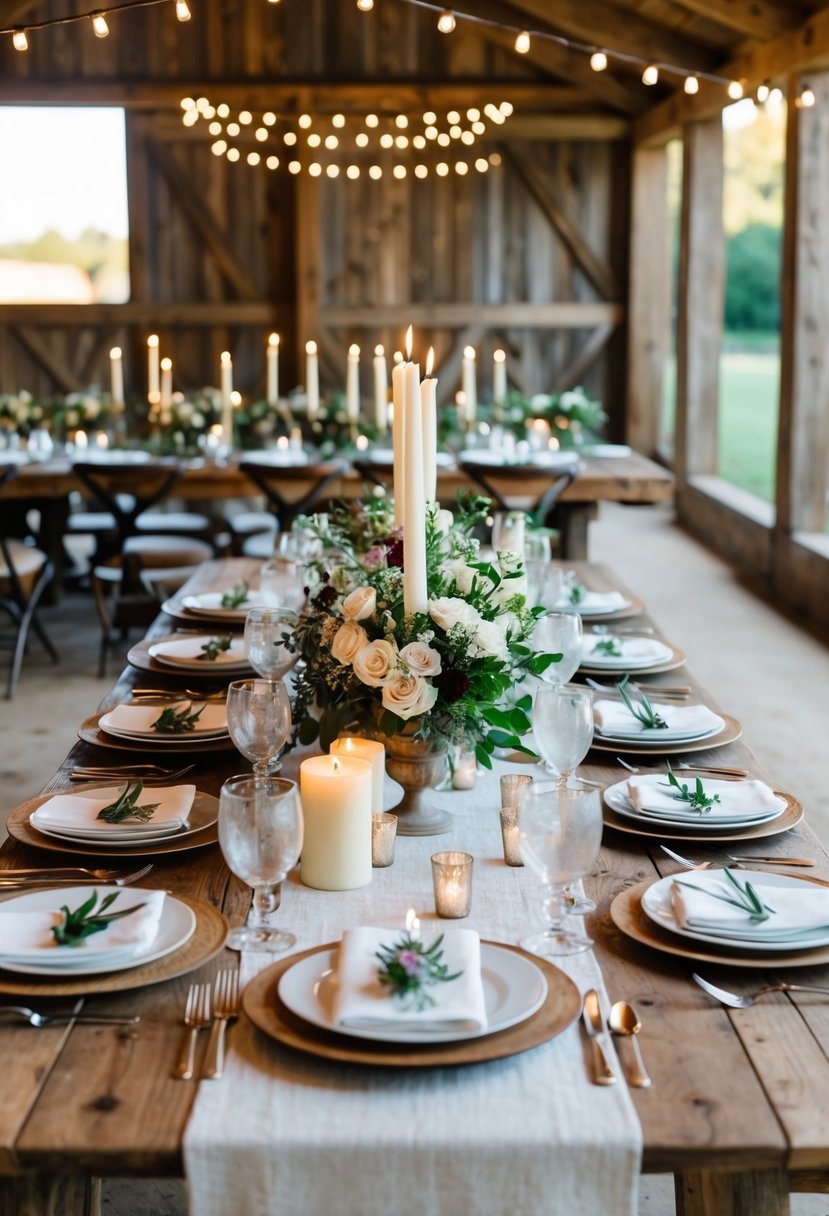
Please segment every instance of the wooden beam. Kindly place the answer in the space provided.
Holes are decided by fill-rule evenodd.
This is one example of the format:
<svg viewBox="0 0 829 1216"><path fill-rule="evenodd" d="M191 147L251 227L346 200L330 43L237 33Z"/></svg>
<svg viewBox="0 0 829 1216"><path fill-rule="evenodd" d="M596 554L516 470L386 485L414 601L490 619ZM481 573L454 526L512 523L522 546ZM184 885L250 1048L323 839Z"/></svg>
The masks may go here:
<svg viewBox="0 0 829 1216"><path fill-rule="evenodd" d="M627 442L637 450L650 454L656 451L660 436L665 364L668 356L670 321L670 248L667 211L667 149L659 148L637 148L633 154L630 247L630 277L628 319L628 370L626 432Z"/></svg>
<svg viewBox="0 0 829 1216"><path fill-rule="evenodd" d="M43 337L29 326L16 325L11 328L14 334L35 360L51 378L62 392L67 393L73 391L78 387L72 370L66 367L64 363L57 358Z"/></svg>
<svg viewBox="0 0 829 1216"><path fill-rule="evenodd" d="M581 383L584 376L603 350L615 327L607 324L595 328L587 340L564 367L559 371L549 389L549 393L560 393Z"/></svg>
<svg viewBox="0 0 829 1216"><path fill-rule="evenodd" d="M795 29L771 41L746 49L720 67L717 72L725 78L747 81L749 90L767 79L772 80L800 72L829 67L829 8L824 8ZM677 134L684 123L705 119L720 113L728 102L724 84L701 81L699 92L691 97L679 91L638 118L634 123L633 136L637 144L666 142Z"/></svg>
<svg viewBox="0 0 829 1216"><path fill-rule="evenodd" d="M600 295L607 300L616 300L619 294L618 284L609 264L593 250L575 224L560 205L549 177L523 149L502 145L501 150L504 156L513 166L530 194L579 267Z"/></svg>
<svg viewBox="0 0 829 1216"><path fill-rule="evenodd" d="M0 325L22 324L44 326L91 327L105 325L138 325L162 329L197 328L226 325L240 327L248 326L275 327L286 326L291 316L285 305L273 305L265 301L213 304L199 301L171 303L130 302L123 304L0 304Z"/></svg>
<svg viewBox="0 0 829 1216"><path fill-rule="evenodd" d="M717 433L720 353L722 329L725 267L725 240L722 225L723 168L722 125L718 116L705 122L689 124L684 133L684 151L678 322L677 327L677 391L675 445L675 467L681 484L695 475L717 472Z"/></svg>
<svg viewBox="0 0 829 1216"><path fill-rule="evenodd" d="M233 252L228 245L224 233L206 203L201 191L171 151L164 144L154 141L147 144L150 154L158 166L170 189L196 234L204 243L222 275L241 300L252 301L257 298L258 293L249 277L241 268Z"/></svg>
<svg viewBox="0 0 829 1216"><path fill-rule="evenodd" d="M629 138L631 128L629 120L614 116L588 113L576 115L551 113L546 115L518 115L511 117L504 133L510 141L611 141Z"/></svg>
<svg viewBox="0 0 829 1216"><path fill-rule="evenodd" d="M458 329L477 322L487 331L501 328L558 329L589 328L603 324L619 324L624 317L624 305L613 303L558 302L545 304L510 303L497 305L488 305L471 302L430 304L416 303L383 306L378 308L329 306L320 308L320 324L334 328L375 328L380 324L390 328L405 328L409 323L419 327L437 329ZM4 309L0 305L0 321Z"/></svg>
<svg viewBox="0 0 829 1216"><path fill-rule="evenodd" d="M765 0L673 0L680 7L757 40L767 40L780 35L796 27L802 19L802 14L788 7L782 8Z"/></svg>

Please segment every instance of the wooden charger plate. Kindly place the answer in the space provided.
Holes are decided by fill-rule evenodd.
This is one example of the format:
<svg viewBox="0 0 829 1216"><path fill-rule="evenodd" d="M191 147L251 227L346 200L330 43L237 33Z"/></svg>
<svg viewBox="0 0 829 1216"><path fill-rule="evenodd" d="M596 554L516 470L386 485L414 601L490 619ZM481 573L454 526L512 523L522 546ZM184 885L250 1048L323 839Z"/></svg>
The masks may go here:
<svg viewBox="0 0 829 1216"><path fill-rule="evenodd" d="M172 756L181 756L196 753L233 750L235 746L229 735L194 741L176 738L174 742L151 739L144 741L125 739L110 735L100 728L100 720L108 710L93 715L85 720L78 729L78 738L97 747L108 749L146 754Z"/></svg>
<svg viewBox="0 0 829 1216"><path fill-rule="evenodd" d="M44 834L32 827L29 821L32 812L55 795L119 783L104 779L55 791L31 799L10 811L7 822L8 834L19 842L40 849L89 857L116 859L153 856L195 849L218 842L218 800L213 796L197 790L191 814L197 818L212 818L213 822L189 835L170 837L168 841L157 841L131 845L115 849L106 845L83 841L74 843Z"/></svg>
<svg viewBox="0 0 829 1216"><path fill-rule="evenodd" d="M664 746L648 745L636 745L635 743L606 741L595 735L590 750L626 755L650 756L677 755L708 750L726 745L739 739L742 733L741 724L733 717L723 714L718 715L723 718L725 725L718 733L702 739L683 742L678 740Z"/></svg>
<svg viewBox="0 0 829 1216"><path fill-rule="evenodd" d="M611 903L610 916L615 926L626 936L655 950L692 961L744 968L758 969L800 967L819 965L829 963L829 946L794 952L771 952L733 951L727 948L719 950L707 943L694 944L690 939L678 937L649 920L641 906L642 894L659 879L650 879L621 891ZM797 875L800 881L810 881Z"/></svg>
<svg viewBox="0 0 829 1216"><path fill-rule="evenodd" d="M209 629L209 621L206 627L195 630L187 630L159 637L143 639L130 648L127 655L127 662L137 669L179 680L189 687L191 680L211 680L226 684L232 681L253 674L253 668L248 665L230 670L205 663L205 671L195 667L178 667L158 662L149 652L150 647L166 642L183 640L190 634L206 635L217 631ZM221 633L235 632L230 628L222 627ZM237 624L236 633L240 632Z"/></svg>
<svg viewBox="0 0 829 1216"><path fill-rule="evenodd" d="M686 658L684 652L667 641L663 643L671 649L671 656L661 662L645 666L639 666L628 668L612 668L605 666L593 665L587 660L580 664L578 670L580 674L605 677L615 681L626 674L635 682L638 676L671 671L685 664ZM658 697L658 690L654 690L654 697Z"/></svg>
<svg viewBox="0 0 829 1216"><path fill-rule="evenodd" d="M786 800L787 807L777 818L768 822L729 832L688 832L685 828L654 824L652 828L645 826L640 827L636 822L618 814L603 801L603 821L606 826L618 831L650 839L658 838L675 841L690 841L702 843L724 843L771 836L788 831L800 823L804 813L802 804L789 793L775 790L775 795Z"/></svg>
<svg viewBox="0 0 829 1216"><path fill-rule="evenodd" d="M244 1010L255 1026L267 1036L294 1049L330 1060L395 1068L437 1067L482 1062L518 1054L547 1042L562 1032L580 1016L582 1002L578 988L564 973L544 959L503 943L489 943L529 958L543 972L548 984L548 995L541 1007L523 1022L494 1034L452 1043L432 1044L400 1044L359 1039L318 1028L293 1015L280 1001L277 990L281 975L298 961L311 955L336 948L337 943L331 942L281 960L262 972L246 987L243 997Z"/></svg>
<svg viewBox="0 0 829 1216"><path fill-rule="evenodd" d="M66 980L44 977L23 976L0 969L0 993L31 997L70 997L139 989L166 981L193 971L209 961L223 949L229 930L227 922L222 914L210 904L177 893L174 897L188 906L196 915L196 926L193 936L179 949L153 962L127 970Z"/></svg>

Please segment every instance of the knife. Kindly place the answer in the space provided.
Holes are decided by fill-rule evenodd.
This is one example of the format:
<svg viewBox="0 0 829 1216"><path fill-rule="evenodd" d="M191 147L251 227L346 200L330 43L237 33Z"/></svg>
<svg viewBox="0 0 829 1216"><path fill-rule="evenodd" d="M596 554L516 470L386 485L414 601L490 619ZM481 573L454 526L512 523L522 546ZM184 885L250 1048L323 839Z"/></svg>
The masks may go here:
<svg viewBox="0 0 829 1216"><path fill-rule="evenodd" d="M592 1045L593 1057L593 1082L598 1085L616 1084L617 1078L609 1062L600 1038L607 1033L597 991L591 988L585 994L582 1015L584 1026Z"/></svg>

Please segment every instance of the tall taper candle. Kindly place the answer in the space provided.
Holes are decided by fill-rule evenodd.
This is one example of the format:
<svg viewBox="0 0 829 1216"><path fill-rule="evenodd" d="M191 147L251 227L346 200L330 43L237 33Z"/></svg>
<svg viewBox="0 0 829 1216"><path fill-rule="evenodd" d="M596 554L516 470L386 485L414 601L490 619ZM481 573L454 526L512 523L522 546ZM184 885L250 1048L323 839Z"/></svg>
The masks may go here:
<svg viewBox="0 0 829 1216"><path fill-rule="evenodd" d="M320 402L319 393L319 373L317 347L316 341L307 341L306 346L306 381L307 417L309 421L315 421L318 415Z"/></svg>
<svg viewBox="0 0 829 1216"><path fill-rule="evenodd" d="M471 345L464 348L464 354L462 366L462 389L464 393L467 426L471 426L475 424L477 416L477 396L475 350Z"/></svg>
<svg viewBox="0 0 829 1216"><path fill-rule="evenodd" d="M346 413L349 422L353 424L357 422L360 411L359 366L360 360L360 346L353 344L349 347L347 359L346 394Z"/></svg>
<svg viewBox="0 0 829 1216"><path fill-rule="evenodd" d="M124 404L124 384L122 351L120 347L113 347L110 352L111 394L111 407L114 414L119 414L123 412Z"/></svg>
<svg viewBox="0 0 829 1216"><path fill-rule="evenodd" d="M169 425L172 419L171 411L172 401L172 360L168 358L163 358L160 364L161 373L160 386L160 399L159 403L161 424L165 426Z"/></svg>
<svg viewBox="0 0 829 1216"><path fill-rule="evenodd" d="M404 389L405 363L396 363L392 370L393 408L392 428L393 448L393 489L396 527L402 527L404 518L405 484L404 454L405 450L404 411Z"/></svg>
<svg viewBox="0 0 829 1216"><path fill-rule="evenodd" d="M499 419L503 417L504 407L506 403L507 395L506 357L504 350L498 349L493 353L493 401L495 417Z"/></svg>
<svg viewBox="0 0 829 1216"><path fill-rule="evenodd" d="M267 378L266 399L269 406L274 407L278 404L279 394L279 335L275 333L270 333L266 353L266 364Z"/></svg>
<svg viewBox="0 0 829 1216"><path fill-rule="evenodd" d="M404 612L408 616L414 613L426 613L428 602L425 528L426 498L424 489L423 440L419 364L407 363L404 368L404 457L405 489L403 527L404 560L403 575Z"/></svg>
<svg viewBox="0 0 829 1216"><path fill-rule="evenodd" d="M383 345L376 345L373 362L374 380L375 420L378 431L383 435L388 429L388 384L387 367L384 349Z"/></svg>
<svg viewBox="0 0 829 1216"><path fill-rule="evenodd" d="M232 404L233 384L233 368L231 355L227 350L220 355L221 387L221 414L222 440L225 445L233 446L233 408Z"/></svg>
<svg viewBox="0 0 829 1216"><path fill-rule="evenodd" d="M434 351L431 347L427 356L426 377L420 387L420 394L422 422L423 458L423 472L425 497L427 502L437 501L437 469L436 460L437 440L436 391L437 380L432 376L434 357Z"/></svg>
<svg viewBox="0 0 829 1216"><path fill-rule="evenodd" d="M158 404L160 393L159 338L157 334L151 334L147 340L148 363L147 394L150 405Z"/></svg>

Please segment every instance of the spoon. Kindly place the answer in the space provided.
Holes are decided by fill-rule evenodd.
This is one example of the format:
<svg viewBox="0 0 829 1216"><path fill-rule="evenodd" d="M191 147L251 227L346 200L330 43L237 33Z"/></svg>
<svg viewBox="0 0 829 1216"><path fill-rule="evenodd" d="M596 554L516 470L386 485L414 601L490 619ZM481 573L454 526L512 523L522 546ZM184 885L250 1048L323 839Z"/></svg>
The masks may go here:
<svg viewBox="0 0 829 1216"><path fill-rule="evenodd" d="M615 1035L620 1035L631 1039L635 1060L635 1068L628 1078L631 1085L637 1088L646 1088L651 1086L651 1080L646 1070L639 1045L636 1037L641 1029L641 1023L633 1006L624 1000L612 1004L609 1020L610 1031Z"/></svg>

